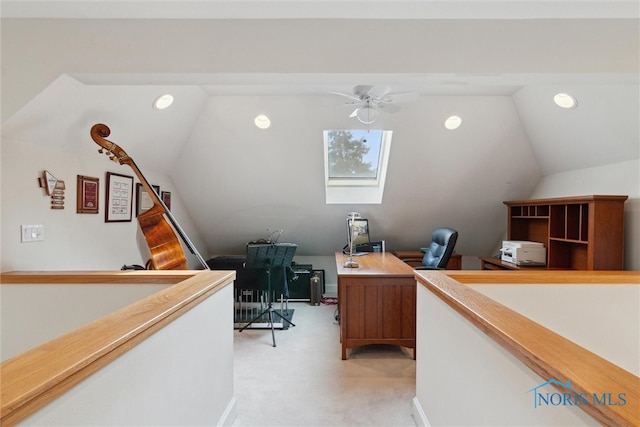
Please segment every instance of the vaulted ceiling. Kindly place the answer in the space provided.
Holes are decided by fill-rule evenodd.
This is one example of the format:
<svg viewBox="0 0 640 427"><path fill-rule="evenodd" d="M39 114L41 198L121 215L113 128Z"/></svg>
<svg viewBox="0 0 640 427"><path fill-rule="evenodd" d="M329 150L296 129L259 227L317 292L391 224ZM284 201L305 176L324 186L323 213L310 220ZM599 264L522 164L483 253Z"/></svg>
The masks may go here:
<svg viewBox="0 0 640 427"><path fill-rule="evenodd" d="M575 2L395 1L167 1L151 8L143 1L2 2L2 137L6 140L31 142L93 156L96 150L86 137L93 123L104 122L113 130L111 138L127 149L141 167L170 175L207 247L205 253L238 253L246 241L264 237L266 229L284 229L283 240L298 242L300 255L329 254L343 245L346 212L358 210L371 220L373 238L385 238L392 248L421 247L433 228L445 224L460 229L459 252L484 255L493 249L506 229L503 200L527 197L543 175L639 158L639 23L637 2L598 1L577 6ZM331 91L349 92L357 84L389 85L394 91L417 91L421 96L393 115L384 115L371 126L395 131L385 194L382 205L326 205L324 199L323 129L362 128ZM551 100L560 90L578 97L579 108L561 111ZM157 95L170 92L177 100L169 110L155 112L150 104ZM463 117L463 126L454 132L444 130L442 120L454 113ZM269 115L274 126L266 131L255 128L253 118L261 112Z"/></svg>

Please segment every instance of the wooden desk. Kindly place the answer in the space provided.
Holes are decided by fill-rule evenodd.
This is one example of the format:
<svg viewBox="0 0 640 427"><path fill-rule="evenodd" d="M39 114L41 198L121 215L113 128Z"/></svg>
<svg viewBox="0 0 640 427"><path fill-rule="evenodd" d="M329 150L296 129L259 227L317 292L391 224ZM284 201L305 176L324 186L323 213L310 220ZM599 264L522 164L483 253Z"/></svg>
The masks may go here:
<svg viewBox="0 0 640 427"><path fill-rule="evenodd" d="M343 268L347 256L339 252L335 254L338 279L338 301L341 320L340 326L342 349L342 360L347 360L347 349L368 344L385 344L398 345L414 349L415 360L416 318L416 281L413 268L390 253L372 253L354 258L359 264L359 268Z"/></svg>
<svg viewBox="0 0 640 427"><path fill-rule="evenodd" d="M392 254L401 259L422 259L425 255L422 251L418 250L398 250L394 251L391 251ZM462 270L462 255L457 253L453 253L450 258L445 269L450 270ZM415 267L421 265L421 261L419 262L408 262L408 264Z"/></svg>
<svg viewBox="0 0 640 427"><path fill-rule="evenodd" d="M481 261L481 270L512 270L541 269L546 269L546 266L519 266L513 263L507 262L495 257L478 257Z"/></svg>

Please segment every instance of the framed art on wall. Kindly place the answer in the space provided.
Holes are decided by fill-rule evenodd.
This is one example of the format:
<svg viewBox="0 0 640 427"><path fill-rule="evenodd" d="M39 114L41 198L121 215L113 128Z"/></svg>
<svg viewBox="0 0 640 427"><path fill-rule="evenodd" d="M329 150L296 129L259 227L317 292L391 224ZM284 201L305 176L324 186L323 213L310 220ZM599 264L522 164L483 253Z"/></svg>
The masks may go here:
<svg viewBox="0 0 640 427"><path fill-rule="evenodd" d="M132 218L133 184L133 177L116 173L107 172L106 177L107 184L105 210L105 222L130 222Z"/></svg>
<svg viewBox="0 0 640 427"><path fill-rule="evenodd" d="M161 199L165 205L168 210L171 210L171 192L167 191L162 191L161 194Z"/></svg>
<svg viewBox="0 0 640 427"><path fill-rule="evenodd" d="M77 175L77 213L97 214L99 209L99 179L97 178L80 175Z"/></svg>
<svg viewBox="0 0 640 427"><path fill-rule="evenodd" d="M141 183L136 183L136 216L140 215L153 207L154 205L153 199L151 197L144 188ZM151 185L155 191L158 196L160 193L160 187L157 185Z"/></svg>

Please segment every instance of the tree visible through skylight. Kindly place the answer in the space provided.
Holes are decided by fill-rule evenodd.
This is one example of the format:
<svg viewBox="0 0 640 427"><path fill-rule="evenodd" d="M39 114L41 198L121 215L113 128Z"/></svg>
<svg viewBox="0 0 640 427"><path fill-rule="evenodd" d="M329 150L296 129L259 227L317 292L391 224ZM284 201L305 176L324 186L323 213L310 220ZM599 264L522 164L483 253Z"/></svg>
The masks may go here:
<svg viewBox="0 0 640 427"><path fill-rule="evenodd" d="M328 142L327 150L329 175L329 179L368 178L377 179L381 145L383 132L374 130L370 131L361 130L335 130L327 132Z"/></svg>
<svg viewBox="0 0 640 427"><path fill-rule="evenodd" d="M378 204L382 202L392 140L392 131L386 130L323 130L326 203L330 204L339 203L373 203Z"/></svg>

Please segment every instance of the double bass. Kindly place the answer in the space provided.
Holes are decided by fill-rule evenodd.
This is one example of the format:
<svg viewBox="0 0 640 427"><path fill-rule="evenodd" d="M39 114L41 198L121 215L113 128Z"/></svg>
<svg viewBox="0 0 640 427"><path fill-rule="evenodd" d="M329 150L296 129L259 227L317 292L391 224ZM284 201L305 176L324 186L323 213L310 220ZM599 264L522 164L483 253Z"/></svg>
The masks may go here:
<svg viewBox="0 0 640 427"><path fill-rule="evenodd" d="M187 260L181 244L176 235L176 231L188 248L197 258L206 270L210 268L181 228L169 210L146 179L133 160L123 149L116 144L106 139L110 134L110 128L103 124L95 124L91 129L90 133L93 140L100 146L99 153L105 153L111 160L120 164L125 164L131 167L153 202L153 207L137 216L141 232L144 236L150 256L146 266L148 269L161 270L169 270L188 269ZM166 221L165 217L169 219L171 225Z"/></svg>

